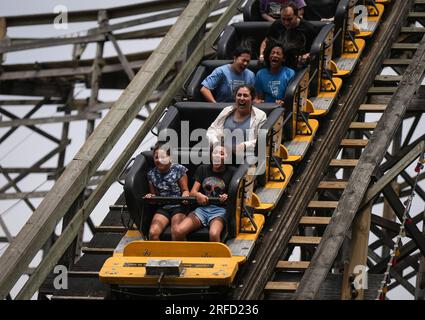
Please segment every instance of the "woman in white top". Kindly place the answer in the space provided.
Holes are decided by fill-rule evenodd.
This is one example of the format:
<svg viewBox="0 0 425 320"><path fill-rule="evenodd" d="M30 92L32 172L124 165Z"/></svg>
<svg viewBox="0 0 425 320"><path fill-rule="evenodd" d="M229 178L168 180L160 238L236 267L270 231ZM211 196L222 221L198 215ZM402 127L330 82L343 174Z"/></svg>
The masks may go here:
<svg viewBox="0 0 425 320"><path fill-rule="evenodd" d="M231 143L233 148L233 152L237 154L245 151L251 153L254 151L259 130L266 121L267 117L265 112L252 105L255 97L255 91L254 87L248 85L244 85L237 88L235 100L235 104L224 108L208 129L207 134L210 144L214 146L220 144L222 140L226 143L226 135L229 135L232 139ZM232 137L236 137L236 144Z"/></svg>

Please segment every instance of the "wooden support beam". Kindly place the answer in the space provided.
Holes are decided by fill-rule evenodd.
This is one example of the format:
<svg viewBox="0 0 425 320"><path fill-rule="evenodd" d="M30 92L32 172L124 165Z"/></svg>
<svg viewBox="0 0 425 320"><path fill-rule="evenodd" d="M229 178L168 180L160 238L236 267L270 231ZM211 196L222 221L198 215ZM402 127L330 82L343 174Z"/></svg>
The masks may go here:
<svg viewBox="0 0 425 320"><path fill-rule="evenodd" d="M377 195L389 184L408 166L414 161L418 158L423 151L425 146L425 141L422 141L406 155L396 164L381 178L368 190L363 201L362 202L361 206L366 205L370 201Z"/></svg>
<svg viewBox="0 0 425 320"><path fill-rule="evenodd" d="M67 144L63 146L59 146L55 148L32 165L31 168L38 168L40 167L58 153L65 148L70 142L69 140ZM12 181L0 188L0 194L3 193L12 187L13 187L13 184L16 184L27 176L28 176L29 172L19 174L16 178L15 176Z"/></svg>
<svg viewBox="0 0 425 320"><path fill-rule="evenodd" d="M60 140L46 132L45 131L38 128L33 125L25 125L25 126L44 137L58 144L60 143ZM0 108L0 113L1 113L12 119L16 120L20 120L20 119L20 118L16 116L12 113L2 108ZM1 140L3 140L5 136L8 136L9 134L10 133L6 133L2 138ZM21 120L26 121L26 119L22 119ZM32 109L35 110L36 108Z"/></svg>
<svg viewBox="0 0 425 320"><path fill-rule="evenodd" d="M32 108L27 114L26 113L22 119L27 119L30 117L39 110L46 101L48 101L48 99L43 99L45 100L38 101L34 108ZM7 131L4 135L0 137L0 144L6 140L11 134L17 130L17 127L13 127L13 128Z"/></svg>
<svg viewBox="0 0 425 320"><path fill-rule="evenodd" d="M3 271L0 277L0 297L8 292L20 275L21 271L17 266L30 261L37 252L41 243L44 239L44 233L40 231L50 225L49 221L59 217L75 198L75 192L81 190L88 179L100 164L117 140L137 114L150 95L171 68L190 40L205 21L210 11L217 5L218 1L202 1L192 0L173 27L130 84L126 90L77 155L67 168L52 190L32 216L37 218L33 226L24 226L25 233L21 231L18 236L22 241L16 242L26 254L15 255L12 250L7 250L0 259L0 265ZM66 247L70 244L75 236L75 231L85 220L102 197L133 153L133 148L137 148L133 139L114 165L70 223L69 227L62 234L60 240L56 241L49 254L40 264L36 271L18 294L18 298L30 298L37 289L58 260ZM235 13L241 1L232 1L228 8L207 36L198 46L193 56L176 78L161 100L168 101L168 97L172 97L180 87L182 81L190 74L221 31ZM167 104L157 106L138 131L136 138L142 140L161 115ZM50 195L57 199L48 199Z"/></svg>
<svg viewBox="0 0 425 320"><path fill-rule="evenodd" d="M151 13L166 10L170 10L180 8L184 8L187 4L188 0L179 0L171 1L156 0L124 6L114 7L105 9L110 19L122 18L125 17L135 15ZM49 13L44 14L37 14L27 15L11 16L5 17L9 26L21 26L43 24L51 24L58 14ZM68 12L68 22L71 23L92 21L96 21L98 17L98 10L84 10L82 11L72 11Z"/></svg>
<svg viewBox="0 0 425 320"><path fill-rule="evenodd" d="M0 128L12 127L27 126L42 125L56 123L60 123L77 121L86 120L93 120L101 118L101 114L97 113L88 112L84 112L77 115L72 115L56 117L39 118L25 119L20 119L8 121L4 121L0 122Z"/></svg>
<svg viewBox="0 0 425 320"><path fill-rule="evenodd" d="M306 272L296 293L296 299L314 299L318 292L321 284L330 270L347 233L358 210L369 185L370 179L374 171L380 164L392 140L415 93L419 88L424 77L425 65L425 39L423 38L418 49L415 54L396 92L393 96L388 106L371 138L350 178L349 184L345 190L334 213L332 221L326 229L321 243L316 250L312 260L311 266Z"/></svg>
<svg viewBox="0 0 425 320"><path fill-rule="evenodd" d="M363 300L364 296L364 288L360 288L357 292L358 296L353 298L350 283L350 276L353 275L357 276L359 273L355 270L358 266L362 266L366 267L368 252L369 234L370 230L372 205L370 205L362 210L354 219L352 227L352 233L350 245L349 262L345 265L341 293L341 299L344 300ZM364 270L360 271L364 273Z"/></svg>
<svg viewBox="0 0 425 320"><path fill-rule="evenodd" d="M10 177L8 173L3 173L6 179L11 185L15 190L17 192L21 192L21 190L18 186L16 182ZM27 197L22 198L27 205L31 211L32 213L35 209L35 208L33 204L31 203Z"/></svg>
<svg viewBox="0 0 425 320"><path fill-rule="evenodd" d="M4 17L0 17L0 44L2 40L6 38L7 31L7 27L6 20ZM3 63L3 54L0 53L0 65L4 64Z"/></svg>
<svg viewBox="0 0 425 320"><path fill-rule="evenodd" d="M49 191L37 191L33 192L26 192L6 193L1 193L0 196L0 200L16 200L32 198L41 198L45 197L48 192Z"/></svg>
<svg viewBox="0 0 425 320"><path fill-rule="evenodd" d="M112 33L108 33L107 36L108 38L112 43L118 55L118 57L130 81L134 78L135 74L132 69L128 61L125 56L122 52L117 41Z"/></svg>
<svg viewBox="0 0 425 320"><path fill-rule="evenodd" d="M394 191L390 185L387 185L383 190L384 195L388 202L391 207L400 221L402 221L405 208ZM425 255L425 238L419 230L416 225L407 223L405 226L406 231L411 235L412 239L415 243L423 255Z"/></svg>

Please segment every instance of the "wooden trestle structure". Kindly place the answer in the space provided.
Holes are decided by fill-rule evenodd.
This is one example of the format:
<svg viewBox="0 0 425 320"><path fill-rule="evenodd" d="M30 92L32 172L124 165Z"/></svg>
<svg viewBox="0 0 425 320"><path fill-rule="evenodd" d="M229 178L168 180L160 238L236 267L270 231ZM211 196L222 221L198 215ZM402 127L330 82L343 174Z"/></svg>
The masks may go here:
<svg viewBox="0 0 425 320"><path fill-rule="evenodd" d="M9 129L0 138L0 144L23 125L56 144L55 148L28 168L0 167L0 172L8 182L0 188L0 200L23 200L34 214L14 238L0 214L1 243L10 245L0 257L0 299L10 297L10 291L24 273L30 278L14 299L30 299L36 291L40 299L104 299L110 297L110 288L98 281L98 271L120 240L125 230L120 221L125 209L123 195L118 199L100 226L95 226L90 217L92 211L175 96L181 93L182 86L203 57L213 55L212 46L222 30L237 13L242 1L164 1L154 1L118 8L69 13L69 22L98 21L99 27L89 30L85 36L48 39L9 39L6 28L50 23L55 16L46 14L0 18L0 56L10 52L69 44L74 46L73 59L69 61L0 66L0 94L41 97L37 99L0 100L1 128ZM425 69L425 26L425 5L423 0L393 1L386 8L384 20L357 68L342 92L337 107L320 125L320 131L305 161L297 167L296 178L267 225L262 239L249 262L242 269L231 296L236 299L375 299L398 234L405 207L402 200L413 191L425 203L425 191L407 169L424 151L424 133L418 138L412 139L425 111L425 89L421 86ZM415 299L425 299L425 236L418 226L423 223L425 214L412 209L406 237L402 239L396 265L391 268L389 291L401 286ZM109 170L99 171L99 166L134 119L143 121L139 130ZM87 119L86 141L70 163L65 163L65 153L69 142L69 122ZM155 51L123 55L119 40L152 38L164 37ZM51 190L29 192L19 187L20 181L34 174L43 174L56 181ZM69 290L53 289L53 269L58 263L69 267ZM357 265L368 265L368 285L366 290L353 290L353 276ZM121 33L115 31L165 19L179 17L175 24ZM98 100L99 91L104 88L125 89L119 99L111 105ZM81 81L92 89L88 100L73 99L74 86ZM57 105L57 117L35 118L34 114L45 105ZM63 123L59 139L42 129L42 124ZM96 43L96 57L92 60L80 60L87 43ZM109 40L117 51L117 57L103 58L103 46ZM81 231L86 223L94 235L90 243L81 243ZM38 267L29 270L28 265L42 248L44 257ZM109 19L128 17L149 12L146 16L111 25ZM34 107L21 119L12 111L22 105ZM57 167L46 168L42 165L57 155ZM54 228L63 219L62 235L54 238ZM94 122L105 108L110 110L96 127ZM296 247L300 247L300 260L289 259ZM378 121L365 122L369 114L382 115ZM395 72L396 76L381 75L387 66ZM44 198L37 208L30 201L34 198ZM368 240L371 234L378 238L374 241ZM425 180L425 174L420 174L419 181ZM409 281L416 276L416 286ZM150 115L142 117L142 109Z"/></svg>

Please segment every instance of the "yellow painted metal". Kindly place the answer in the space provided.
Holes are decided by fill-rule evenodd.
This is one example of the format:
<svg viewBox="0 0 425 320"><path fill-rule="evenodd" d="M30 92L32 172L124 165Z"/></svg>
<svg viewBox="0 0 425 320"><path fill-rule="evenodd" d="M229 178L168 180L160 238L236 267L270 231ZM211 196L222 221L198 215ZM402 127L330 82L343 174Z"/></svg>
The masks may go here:
<svg viewBox="0 0 425 320"><path fill-rule="evenodd" d="M321 91L318 95L317 98L333 98L335 99L342 86L343 82L341 78L333 77L332 80L336 87L337 88L333 88L333 83L329 80L323 80L322 82L322 86ZM326 115L330 110L330 108L326 110L316 109L315 109L314 113L313 113L309 115L313 117L318 117ZM335 90L331 91L329 91L333 89Z"/></svg>
<svg viewBox="0 0 425 320"><path fill-rule="evenodd" d="M274 189L281 189L281 193L282 195L285 189L286 189L293 174L293 168L291 165L285 164L282 167L286 177L285 181L282 182L268 181L264 187L266 190L267 188ZM259 206L255 208L255 212L262 213L264 213L273 210L276 205L277 205L277 200L275 203L271 203L261 202ZM280 179L283 177L278 169L279 168L271 168L271 176L275 179Z"/></svg>
<svg viewBox="0 0 425 320"><path fill-rule="evenodd" d="M227 258L231 257L231 253L228 247L222 243L218 242L196 242L174 241L145 241L142 240L138 241L134 241L128 244L124 249L123 256L132 256L163 257L167 257L171 256L178 257L222 257Z"/></svg>
<svg viewBox="0 0 425 320"><path fill-rule="evenodd" d="M232 283L239 267L239 257L183 257L179 256L170 256L166 259L175 260L180 260L182 264L182 270L180 276L164 276L161 280L161 285L196 286L219 286L227 286ZM157 258L146 256L134 256L114 257L107 259L99 273L100 281L111 284L132 285L158 285L159 276L147 276L145 266L148 261ZM165 245L171 244L163 242Z"/></svg>
<svg viewBox="0 0 425 320"><path fill-rule="evenodd" d="M309 135L306 134L302 135L296 135L292 141L297 142L306 142L311 143L319 127L319 121L315 119L309 119L308 122L313 131L313 133ZM288 158L284 160L284 163L291 163L298 162L304 157L297 155L292 155L290 153ZM306 126L304 127L303 128L304 133L308 132L307 131L307 126Z"/></svg>
<svg viewBox="0 0 425 320"><path fill-rule="evenodd" d="M367 5L369 14L367 18L368 22L375 22L379 23L381 20L385 8L384 4L380 3L376 3L376 9L377 7L378 11L377 13L376 10L373 6L368 6ZM371 37L374 33L374 31L363 31L358 34L357 33L357 37L362 38L367 38Z"/></svg>
<svg viewBox="0 0 425 320"><path fill-rule="evenodd" d="M258 237L263 227L265 222L265 218L264 215L260 214L254 214L254 221L258 228L256 232L257 233L240 233L236 236L236 240L253 240L255 241ZM254 228L252 228L252 225L248 218L243 218L242 221L242 227L246 230L250 230L250 229L254 230Z"/></svg>
<svg viewBox="0 0 425 320"><path fill-rule="evenodd" d="M360 58L364 50L366 43L364 39L355 39L355 42L359 51L356 53L354 52L356 48L352 41L347 41L346 39L344 46L344 52L348 52L341 55L342 60L343 59L356 59L356 63L353 65L355 66ZM348 70L344 69L338 69L338 72L333 75L336 77L342 77L350 75L352 73L353 69ZM349 52L353 52L353 53L347 53Z"/></svg>

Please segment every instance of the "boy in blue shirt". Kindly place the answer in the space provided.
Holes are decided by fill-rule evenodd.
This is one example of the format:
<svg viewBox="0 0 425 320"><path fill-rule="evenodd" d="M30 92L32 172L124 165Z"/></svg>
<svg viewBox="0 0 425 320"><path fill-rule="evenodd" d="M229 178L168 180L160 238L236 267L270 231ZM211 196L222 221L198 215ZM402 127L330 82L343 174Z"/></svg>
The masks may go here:
<svg viewBox="0 0 425 320"><path fill-rule="evenodd" d="M284 61L284 53L283 44L275 43L270 46L266 52L266 56L265 63L266 67L258 71L255 80L255 87L257 94L256 102L258 103L262 102L283 104L287 87L295 74L294 70L283 65Z"/></svg>
<svg viewBox="0 0 425 320"><path fill-rule="evenodd" d="M234 102L235 89L242 85L254 85L255 81L255 76L253 72L247 68L248 65L251 59L251 53L250 49L244 48L236 48L234 55L234 60L232 64L226 64L215 69L202 83L200 91L202 95L207 102Z"/></svg>

